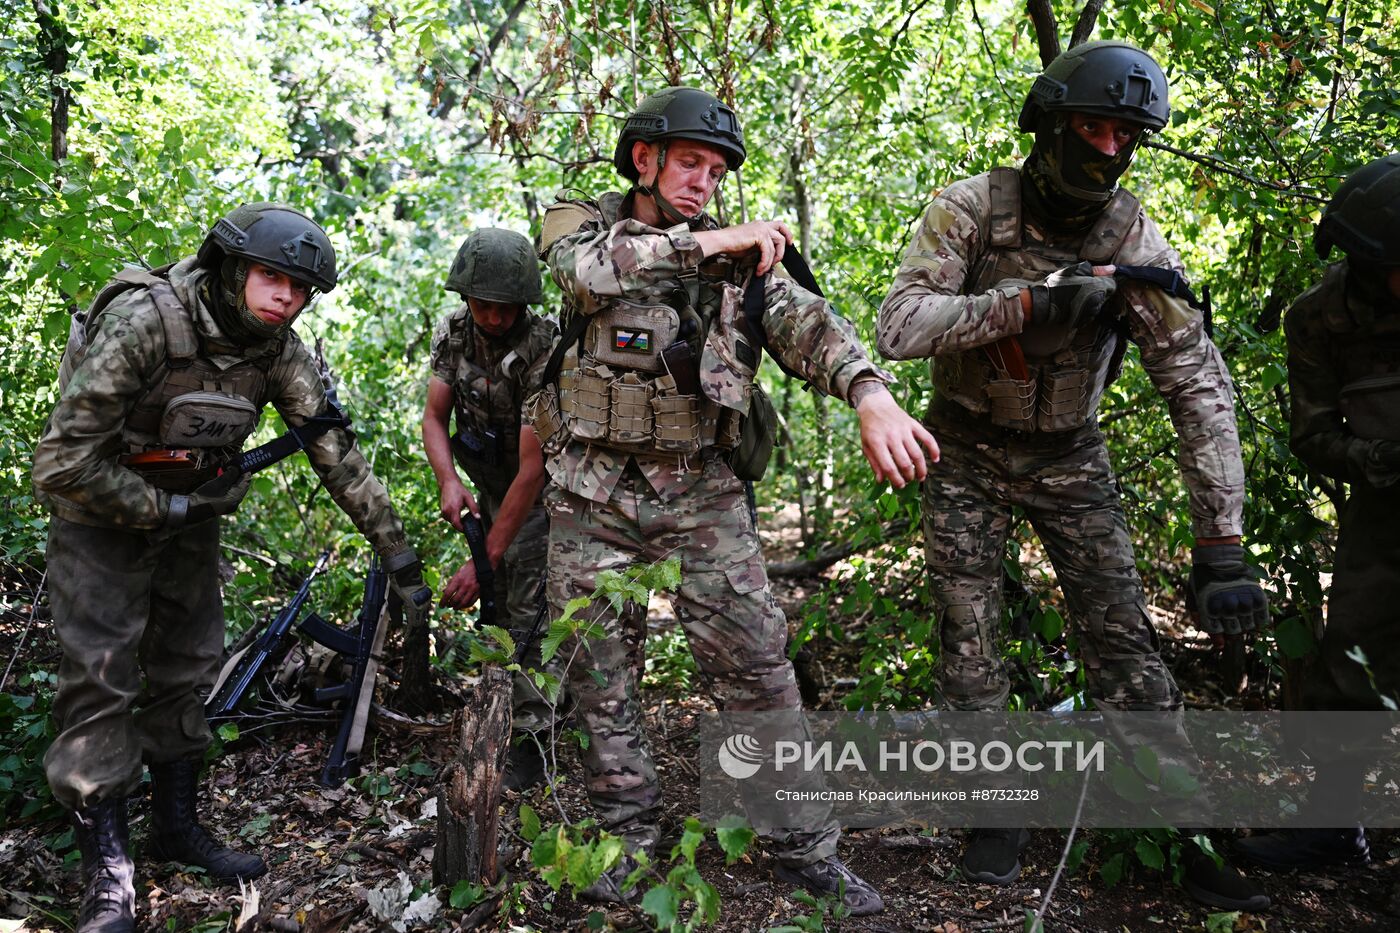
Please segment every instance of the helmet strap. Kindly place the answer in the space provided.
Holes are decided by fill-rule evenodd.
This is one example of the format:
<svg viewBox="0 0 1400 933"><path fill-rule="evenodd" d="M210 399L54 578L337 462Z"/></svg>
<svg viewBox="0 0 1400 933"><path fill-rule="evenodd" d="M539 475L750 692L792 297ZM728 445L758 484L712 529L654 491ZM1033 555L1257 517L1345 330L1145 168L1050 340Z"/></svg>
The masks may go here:
<svg viewBox="0 0 1400 933"><path fill-rule="evenodd" d="M685 224L692 227L698 223L702 215L688 216L683 213L660 193L659 180L665 165L669 141L664 139L659 142L656 171L650 184L643 184L640 180L633 186L636 192L652 199L664 219L674 224Z"/></svg>

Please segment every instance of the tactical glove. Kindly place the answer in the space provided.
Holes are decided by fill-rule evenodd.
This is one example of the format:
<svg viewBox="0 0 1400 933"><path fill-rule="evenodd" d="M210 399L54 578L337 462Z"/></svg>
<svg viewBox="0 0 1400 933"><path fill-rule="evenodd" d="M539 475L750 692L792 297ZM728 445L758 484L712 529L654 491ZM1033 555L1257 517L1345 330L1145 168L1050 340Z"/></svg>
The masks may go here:
<svg viewBox="0 0 1400 933"><path fill-rule="evenodd" d="M1366 478L1370 485L1378 489L1388 488L1400 481L1400 442L1387 440L1377 440L1371 442L1367 455L1365 468Z"/></svg>
<svg viewBox="0 0 1400 933"><path fill-rule="evenodd" d="M244 474L231 485L218 478L211 480L187 495L179 494L171 495L167 506L165 526L169 528L181 528L191 526L234 511L249 490L253 474Z"/></svg>
<svg viewBox="0 0 1400 933"><path fill-rule="evenodd" d="M420 613L426 611L430 605L432 597L431 591L424 581L421 562L412 548L406 545L384 558L384 569L389 574L391 587L403 602L406 611Z"/></svg>
<svg viewBox="0 0 1400 933"><path fill-rule="evenodd" d="M1233 635L1264 627L1269 619L1267 596L1257 581L1255 572L1245 561L1244 547L1235 544L1197 546L1192 553L1193 564L1188 595L1188 606L1198 612L1202 627L1207 633Z"/></svg>
<svg viewBox="0 0 1400 933"><path fill-rule="evenodd" d="M1090 322L1099 315L1107 301L1116 291L1117 284L1114 276L1093 276L1091 263L1084 262L1053 272L1042 285L1031 286L1032 309L1030 324L1042 326L1063 326L1074 328Z"/></svg>

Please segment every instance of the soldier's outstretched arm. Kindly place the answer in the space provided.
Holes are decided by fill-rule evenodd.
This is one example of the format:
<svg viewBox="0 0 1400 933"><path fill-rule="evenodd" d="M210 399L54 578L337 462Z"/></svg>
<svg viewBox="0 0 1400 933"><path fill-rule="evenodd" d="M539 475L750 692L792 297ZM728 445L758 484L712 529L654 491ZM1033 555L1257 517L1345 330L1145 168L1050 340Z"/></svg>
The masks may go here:
<svg viewBox="0 0 1400 933"><path fill-rule="evenodd" d="M453 401L453 388L435 375L429 378L428 395L421 427L424 449L440 491L440 515L458 531L462 531L462 513L468 511L479 518L478 506L457 472L451 449L448 427Z"/></svg>
<svg viewBox="0 0 1400 933"><path fill-rule="evenodd" d="M922 481L927 475L927 463L923 454L926 448L931 462L940 460L940 451L934 436L920 423L911 417L901 408L883 383L871 378L858 381L852 391L853 404L860 419L862 449L878 481L887 481L899 489L909 482Z"/></svg>
<svg viewBox="0 0 1400 933"><path fill-rule="evenodd" d="M988 197L984 180L971 179L953 184L934 200L921 220L877 317L877 349L887 359L918 359L980 347L1021 333L1025 322L1021 284L1004 283L978 295L961 294L973 260L983 252L982 235L976 218L991 208L978 200Z"/></svg>

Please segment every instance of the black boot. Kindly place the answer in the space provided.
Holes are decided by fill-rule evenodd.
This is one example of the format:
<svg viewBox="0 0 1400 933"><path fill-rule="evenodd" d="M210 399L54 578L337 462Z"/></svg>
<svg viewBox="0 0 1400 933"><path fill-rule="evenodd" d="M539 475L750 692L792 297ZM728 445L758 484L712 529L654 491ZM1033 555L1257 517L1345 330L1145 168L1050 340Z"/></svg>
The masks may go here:
<svg viewBox="0 0 1400 933"><path fill-rule="evenodd" d="M1273 871L1309 870L1338 865L1364 865L1370 862L1369 846L1362 826L1345 829L1286 829L1253 835L1236 841L1236 849L1244 860Z"/></svg>
<svg viewBox="0 0 1400 933"><path fill-rule="evenodd" d="M1185 868L1182 883L1187 892L1200 903L1220 910L1231 911L1261 912L1269 909L1271 902L1266 892L1255 882L1242 874L1227 863L1217 864L1213 858L1198 849L1186 856Z"/></svg>
<svg viewBox="0 0 1400 933"><path fill-rule="evenodd" d="M964 848L961 865L962 874L968 881L997 885L1007 885L1013 883L1020 875L1022 868L1018 854L1029 843L1030 835L1026 829L974 829Z"/></svg>
<svg viewBox="0 0 1400 933"><path fill-rule="evenodd" d="M117 797L74 812L73 817L76 838L81 852L84 889L77 925L77 933L131 933L135 930L134 907L133 864L129 854L129 840L126 797Z"/></svg>
<svg viewBox="0 0 1400 933"><path fill-rule="evenodd" d="M153 858L202 867L211 879L222 882L256 878L266 872L266 864L256 855L238 852L222 845L198 822L196 814L198 767L193 759L151 765L153 825L150 840Z"/></svg>

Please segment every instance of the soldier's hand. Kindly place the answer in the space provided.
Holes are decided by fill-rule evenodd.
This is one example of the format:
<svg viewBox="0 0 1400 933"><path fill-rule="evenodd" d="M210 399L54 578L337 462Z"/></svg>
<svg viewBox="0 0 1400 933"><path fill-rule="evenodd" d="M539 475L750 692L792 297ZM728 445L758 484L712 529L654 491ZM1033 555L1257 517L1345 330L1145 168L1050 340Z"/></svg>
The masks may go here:
<svg viewBox="0 0 1400 933"><path fill-rule="evenodd" d="M1030 324L1036 325L1076 327L1089 322L1098 316L1109 299L1116 292L1117 282L1111 274L1097 273L1087 261L1056 271L1046 278L1045 283L1030 288L1032 305Z"/></svg>
<svg viewBox="0 0 1400 933"><path fill-rule="evenodd" d="M1192 553L1193 564L1187 604L1198 612L1202 629L1209 633L1235 635L1266 626L1269 619L1268 599L1258 582L1254 569L1246 563L1244 548L1237 544L1214 544L1195 547Z"/></svg>
<svg viewBox="0 0 1400 933"><path fill-rule="evenodd" d="M445 607L457 609L468 609L479 599L480 591L474 562L468 559L444 586L440 604Z"/></svg>
<svg viewBox="0 0 1400 933"><path fill-rule="evenodd" d="M1365 468L1366 479L1374 488L1381 489L1388 488L1400 481L1400 442L1387 440L1376 440L1371 443L1366 459Z"/></svg>
<svg viewBox="0 0 1400 933"><path fill-rule="evenodd" d="M757 249L759 257L757 274L764 275L780 261L787 245L793 242L793 234L786 224L779 221L752 221L747 223L711 231L702 231L695 234L696 240L706 256L721 254L740 256Z"/></svg>
<svg viewBox="0 0 1400 933"><path fill-rule="evenodd" d="M412 548L406 546L384 557L384 569L389 575L390 587L402 600L406 612L419 616L425 615L430 607L432 598L431 590L424 581L421 562Z"/></svg>
<svg viewBox="0 0 1400 933"><path fill-rule="evenodd" d="M878 480L887 480L897 488L902 488L906 483L924 479L927 474L927 462L923 453L927 449L930 461L937 462L940 456L938 444L930 432L901 408L887 389L881 387L879 391L872 392L860 400L856 410L860 419L862 449Z"/></svg>
<svg viewBox="0 0 1400 933"><path fill-rule="evenodd" d="M187 495L171 495L166 512L166 527L180 528L206 521L217 516L228 514L235 510L250 488L252 473L244 473L231 485L226 479L216 478L202 485Z"/></svg>
<svg viewBox="0 0 1400 933"><path fill-rule="evenodd" d="M469 512L473 515L479 517L479 511L474 498L462 483L459 482L442 490L440 497L440 515L459 532L463 531L462 516L464 512Z"/></svg>

